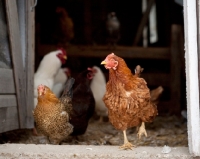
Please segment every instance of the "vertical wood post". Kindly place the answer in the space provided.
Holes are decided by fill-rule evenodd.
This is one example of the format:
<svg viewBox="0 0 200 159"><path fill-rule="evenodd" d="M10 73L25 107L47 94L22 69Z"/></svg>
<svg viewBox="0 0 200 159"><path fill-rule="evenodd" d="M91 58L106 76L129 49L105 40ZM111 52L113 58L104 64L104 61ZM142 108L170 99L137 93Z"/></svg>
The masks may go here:
<svg viewBox="0 0 200 159"><path fill-rule="evenodd" d="M19 21L18 16L17 5L16 0L5 0L8 23L9 36L10 42L11 54L13 66L14 76L15 83L16 89L17 101L19 117L19 122L20 128L25 128L25 121L26 107L25 109L26 103L26 91L25 93L26 88L26 84L24 73L25 75L23 64L22 55L22 51L20 37Z"/></svg>
<svg viewBox="0 0 200 159"><path fill-rule="evenodd" d="M184 0L184 11L185 41L185 46L186 74L186 83L187 99L188 131L188 136L189 150L192 155L196 156L200 156L200 126L199 105L199 91L198 70L198 62L197 41L197 17L200 18L197 16L196 7L196 0Z"/></svg>
<svg viewBox="0 0 200 159"><path fill-rule="evenodd" d="M26 24L26 29L25 27L26 33L26 45L25 43L26 49L26 59L25 63L26 67L25 66L26 86L26 128L33 128L34 126L34 121L32 111L34 108L34 103L33 99L34 95L34 75L35 51L35 10L33 7L33 11L31 7L34 6L34 0L29 0L27 1L26 2L26 13L25 11L26 18L25 16Z"/></svg>
<svg viewBox="0 0 200 159"><path fill-rule="evenodd" d="M171 56L170 61L171 65L170 69L171 75L170 80L171 78L170 87L170 100L172 112L177 114L178 113L180 112L181 94L181 83L180 85L181 79L181 55L181 47L180 43L181 33L181 26L176 24L172 24L171 29L171 39L170 50Z"/></svg>
<svg viewBox="0 0 200 159"><path fill-rule="evenodd" d="M198 70L200 70L200 27L199 29L200 25L200 18L199 20L200 16L200 0L196 0L196 4L197 14L197 46L198 60ZM200 73L198 74L199 82L200 84Z"/></svg>

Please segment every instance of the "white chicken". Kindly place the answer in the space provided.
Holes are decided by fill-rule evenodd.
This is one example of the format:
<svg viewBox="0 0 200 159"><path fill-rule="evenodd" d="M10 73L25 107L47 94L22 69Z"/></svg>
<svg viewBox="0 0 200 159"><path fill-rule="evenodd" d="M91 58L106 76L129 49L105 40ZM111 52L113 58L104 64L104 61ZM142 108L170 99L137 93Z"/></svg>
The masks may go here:
<svg viewBox="0 0 200 159"><path fill-rule="evenodd" d="M37 86L41 84L45 85L51 89L53 88L55 77L58 72L58 71L61 67L62 64L65 64L67 58L66 51L63 49L59 49L55 51L53 51L45 55L40 63L38 68L34 75L34 107L36 106L37 102Z"/></svg>
<svg viewBox="0 0 200 159"><path fill-rule="evenodd" d="M63 90L65 84L68 78L69 74L69 72L70 72L68 68L60 68L54 79L54 84L52 90L55 95L59 98L61 94L61 93Z"/></svg>
<svg viewBox="0 0 200 159"><path fill-rule="evenodd" d="M90 69L92 69L94 73L95 73L90 85L91 90L92 90L95 101L95 110L97 115L100 116L100 120L99 120L100 122L104 119L102 118L108 115L108 112L107 107L106 107L104 102L103 101L103 97L106 91L106 80L104 75L100 68L96 66L94 66Z"/></svg>

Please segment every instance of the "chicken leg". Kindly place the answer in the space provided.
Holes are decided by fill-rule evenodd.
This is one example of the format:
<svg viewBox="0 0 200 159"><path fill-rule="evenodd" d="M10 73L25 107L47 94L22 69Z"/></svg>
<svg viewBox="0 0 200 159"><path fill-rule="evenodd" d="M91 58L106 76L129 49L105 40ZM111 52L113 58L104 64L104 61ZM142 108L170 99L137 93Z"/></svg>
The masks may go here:
<svg viewBox="0 0 200 159"><path fill-rule="evenodd" d="M99 123L102 123L103 121L103 116L100 116L99 121Z"/></svg>
<svg viewBox="0 0 200 159"><path fill-rule="evenodd" d="M118 148L126 150L128 149L132 149L132 147L136 147L130 143L127 138L126 131L126 130L123 131L124 137L124 144Z"/></svg>
<svg viewBox="0 0 200 159"><path fill-rule="evenodd" d="M145 128L145 123L143 121L141 125L139 128L137 135L138 138L140 139L143 134L147 137L147 134Z"/></svg>

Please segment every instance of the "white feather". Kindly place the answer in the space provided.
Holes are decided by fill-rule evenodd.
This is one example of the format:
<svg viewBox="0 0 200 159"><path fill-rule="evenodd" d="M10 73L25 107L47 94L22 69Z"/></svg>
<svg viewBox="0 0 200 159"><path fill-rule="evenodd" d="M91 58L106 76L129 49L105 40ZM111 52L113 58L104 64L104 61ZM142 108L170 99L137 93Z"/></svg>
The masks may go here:
<svg viewBox="0 0 200 159"><path fill-rule="evenodd" d="M60 95L63 90L63 89L68 77L67 76L65 72L65 68L60 68L57 74L56 75L54 81L55 79L54 84L52 90L57 97L60 97Z"/></svg>
<svg viewBox="0 0 200 159"><path fill-rule="evenodd" d="M52 88L54 84L54 79L60 68L62 64L60 60L56 55L62 51L58 50L49 53L45 55L40 63L40 64L37 70L34 75L34 106L36 106L37 102L37 89L38 85L42 84L47 86L48 87L52 90Z"/></svg>
<svg viewBox="0 0 200 159"><path fill-rule="evenodd" d="M100 68L96 66L92 67L97 70L97 71L94 76L91 83L90 87L93 93L93 94L95 101L95 110L97 114L98 115L102 117L103 116L107 116L108 114L107 107L106 107L104 102L103 101L103 96L105 95L106 89L106 80L104 75Z"/></svg>

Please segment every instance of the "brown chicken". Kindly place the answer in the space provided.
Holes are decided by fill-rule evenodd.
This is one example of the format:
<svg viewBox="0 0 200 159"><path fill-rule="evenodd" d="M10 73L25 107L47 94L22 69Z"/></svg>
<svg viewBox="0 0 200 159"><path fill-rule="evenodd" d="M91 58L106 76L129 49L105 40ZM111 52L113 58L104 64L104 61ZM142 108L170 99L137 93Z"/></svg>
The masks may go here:
<svg viewBox="0 0 200 159"><path fill-rule="evenodd" d="M119 148L124 149L130 149L134 146L127 140L126 131L128 128L140 126L137 135L140 138L144 134L146 137L147 135L145 128L145 122L152 122L157 114L157 107L150 100L150 92L144 79L132 74L130 69L127 66L124 60L112 53L107 56L105 60L100 63L104 64L106 69L109 69L109 80L106 86L106 92L103 99L108 109L108 113L109 119L113 126L117 129L123 131L124 137L124 144Z"/></svg>
<svg viewBox="0 0 200 159"><path fill-rule="evenodd" d="M58 46L64 47L65 46L69 44L70 42L74 37L74 24L72 20L68 14L68 13L65 8L61 7L58 6L56 9L56 26L55 31L53 35L54 39Z"/></svg>
<svg viewBox="0 0 200 159"><path fill-rule="evenodd" d="M54 144L58 144L63 140L67 138L69 134L71 134L73 130L73 126L69 123L70 115L72 111L72 86L74 82L74 78L70 78L67 82L63 93L60 99L59 100L47 86L40 84L37 89L38 91L38 103L33 113L34 118L36 123L36 128L43 134L49 137L50 143Z"/></svg>

